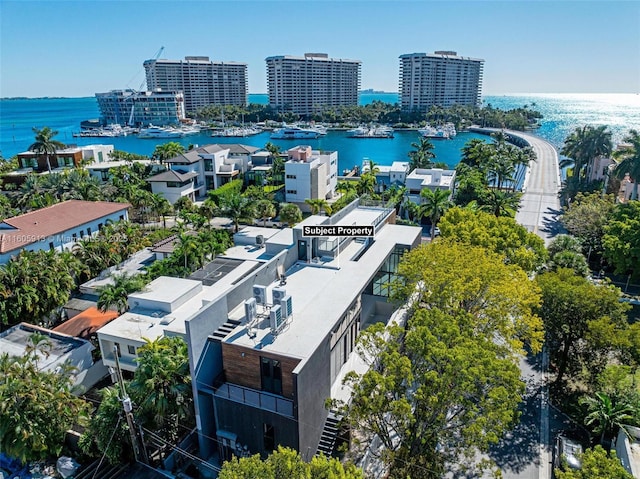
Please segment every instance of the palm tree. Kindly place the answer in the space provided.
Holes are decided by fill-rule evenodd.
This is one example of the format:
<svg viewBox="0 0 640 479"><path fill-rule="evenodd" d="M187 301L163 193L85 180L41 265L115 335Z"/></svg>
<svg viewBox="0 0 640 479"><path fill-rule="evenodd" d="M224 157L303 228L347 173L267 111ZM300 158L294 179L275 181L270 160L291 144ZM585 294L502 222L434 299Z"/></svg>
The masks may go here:
<svg viewBox="0 0 640 479"><path fill-rule="evenodd" d="M160 163L164 163L168 160L172 158L176 157L184 153L185 149L180 143L176 142L169 142L164 144L156 146L152 155L152 158L160 162Z"/></svg>
<svg viewBox="0 0 640 479"><path fill-rule="evenodd" d="M145 340L146 344L138 349L138 365L134 378L129 387L129 391L140 408L140 412L144 423L153 428L159 428L173 440L177 438L179 425L184 422L191 423L193 416L193 402L187 345L181 337L164 337L153 341Z"/></svg>
<svg viewBox="0 0 640 479"><path fill-rule="evenodd" d="M251 221L255 216L255 212L254 205L251 200L241 195L239 192L230 191L225 194L221 195L219 201L220 202L219 207L221 215L232 220L234 225L234 232L238 232L240 221Z"/></svg>
<svg viewBox="0 0 640 479"><path fill-rule="evenodd" d="M320 198L318 199L305 199L305 203L310 206L311 210L311 213L315 215L317 214L328 205L327 201L324 199Z"/></svg>
<svg viewBox="0 0 640 479"><path fill-rule="evenodd" d="M289 226L292 226L302 220L302 214L299 207L292 203L281 203L280 206L279 216L281 221L285 223Z"/></svg>
<svg viewBox="0 0 640 479"><path fill-rule="evenodd" d="M617 178L623 178L627 172L633 181L635 186L632 198L637 198L638 194L638 183L640 183L640 133L636 130L631 129L629 133L623 140L626 143L620 147L614 154L614 158L619 162L615 170Z"/></svg>
<svg viewBox="0 0 640 479"><path fill-rule="evenodd" d="M437 156L432 151L436 148L428 138L421 137L419 143L410 143L414 150L410 151L408 155L410 158L410 169L425 169L432 168L434 164L432 160Z"/></svg>
<svg viewBox="0 0 640 479"><path fill-rule="evenodd" d="M588 413L584 420L585 425L590 426L595 426L594 431L600 434L600 442L603 446L606 438L614 438L619 428L625 429L625 424L633 420L637 413L637 408L632 405L623 399L613 398L607 394L602 392L596 392L594 396L586 396L580 399L579 403L587 407Z"/></svg>
<svg viewBox="0 0 640 479"><path fill-rule="evenodd" d="M28 147L28 151L32 151L40 155L45 155L47 163L47 167L50 174L52 170L50 160L50 155L55 154L58 149L62 149L66 146L61 142L53 139L59 132L47 127L40 129L34 127L32 129L35 135L35 142Z"/></svg>
<svg viewBox="0 0 640 479"><path fill-rule="evenodd" d="M500 191L495 189L490 191L488 195L485 199L485 204L480 207L480 210L488 211L497 217L501 216L514 217L519 207L520 203L521 194L519 193Z"/></svg>
<svg viewBox="0 0 640 479"><path fill-rule="evenodd" d="M439 220L452 205L450 198L450 191L441 189L432 190L428 189L424 189L419 193L424 202L420 207L420 217L429 217L431 224L431 228L430 235L432 239L434 238L436 225Z"/></svg>
<svg viewBox="0 0 640 479"><path fill-rule="evenodd" d="M577 128L566 139L560 154L569 157L559 163L562 168L573 165L573 173L571 178L568 182L570 187L570 192L579 191L589 177L593 162L597 158L611 155L612 149L611 132L607 130L608 126L602 126L594 127L589 125Z"/></svg>
<svg viewBox="0 0 640 479"><path fill-rule="evenodd" d="M257 201L255 205L256 212L256 216L263 221L263 226L266 226L266 221L276 216L276 210L275 206L272 201L267 199L263 199Z"/></svg>

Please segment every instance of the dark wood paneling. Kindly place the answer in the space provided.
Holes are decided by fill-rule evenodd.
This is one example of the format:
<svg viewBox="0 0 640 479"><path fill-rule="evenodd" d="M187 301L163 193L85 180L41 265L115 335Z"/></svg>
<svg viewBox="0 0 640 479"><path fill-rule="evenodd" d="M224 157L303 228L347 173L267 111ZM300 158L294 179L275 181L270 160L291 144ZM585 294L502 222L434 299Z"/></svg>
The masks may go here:
<svg viewBox="0 0 640 479"><path fill-rule="evenodd" d="M282 382L283 396L290 399L294 399L293 371L299 363L299 359L282 356L265 351L252 349L222 342L222 346L223 368L227 382L254 389L261 390L260 362L260 357L266 357L280 361L282 370Z"/></svg>

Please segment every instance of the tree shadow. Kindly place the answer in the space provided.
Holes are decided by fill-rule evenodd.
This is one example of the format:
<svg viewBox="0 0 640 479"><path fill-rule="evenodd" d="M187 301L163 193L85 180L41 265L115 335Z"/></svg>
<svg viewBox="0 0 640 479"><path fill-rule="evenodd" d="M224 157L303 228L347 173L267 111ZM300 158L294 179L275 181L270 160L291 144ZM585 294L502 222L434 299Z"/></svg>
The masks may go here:
<svg viewBox="0 0 640 479"><path fill-rule="evenodd" d="M503 471L509 470L514 473L519 473L531 465L539 465L540 457L540 431L539 427L540 403L539 395L542 387L533 380L527 380L527 391L520 407L521 415L519 424L511 431L497 444L490 449L489 455Z"/></svg>
<svg viewBox="0 0 640 479"><path fill-rule="evenodd" d="M547 208L544 212L544 215L542 219L542 223L541 231L546 233L550 236L556 236L560 234L567 234L566 230L562 224L560 218L564 213L562 209Z"/></svg>

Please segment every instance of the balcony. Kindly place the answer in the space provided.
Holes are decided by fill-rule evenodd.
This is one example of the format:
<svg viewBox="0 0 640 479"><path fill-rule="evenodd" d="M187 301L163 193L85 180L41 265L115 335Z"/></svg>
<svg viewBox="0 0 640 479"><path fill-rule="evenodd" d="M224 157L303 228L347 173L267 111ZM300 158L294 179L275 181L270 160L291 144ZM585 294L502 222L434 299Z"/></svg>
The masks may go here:
<svg viewBox="0 0 640 479"><path fill-rule="evenodd" d="M215 396L277 413L290 418L294 418L293 411L293 401L281 397L276 395L228 383L224 383L214 391Z"/></svg>

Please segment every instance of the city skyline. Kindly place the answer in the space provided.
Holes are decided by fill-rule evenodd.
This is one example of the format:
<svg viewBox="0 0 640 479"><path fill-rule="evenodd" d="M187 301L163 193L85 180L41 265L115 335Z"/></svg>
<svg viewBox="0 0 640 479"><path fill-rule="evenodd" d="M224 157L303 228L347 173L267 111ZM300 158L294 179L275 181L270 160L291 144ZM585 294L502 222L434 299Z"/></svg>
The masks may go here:
<svg viewBox="0 0 640 479"><path fill-rule="evenodd" d="M0 3L1 97L92 96L97 92L128 88L139 89L145 78L143 62L154 57L163 45L162 58L177 60L196 55L208 56L212 60L248 63L249 93L267 93L265 58L276 55L300 56L308 52L325 52L331 57L362 61L362 88L398 92L399 55L448 49L462 56L485 59L482 95L517 93L640 93L640 2L568 1L478 1L458 2L430 1L306 1L302 2L250 1L98 1L4 1Z"/></svg>

